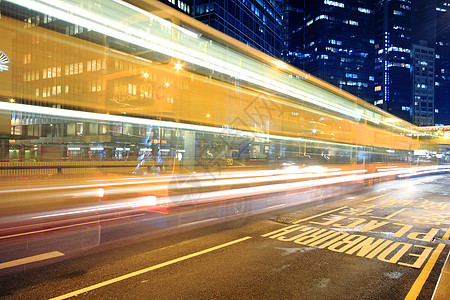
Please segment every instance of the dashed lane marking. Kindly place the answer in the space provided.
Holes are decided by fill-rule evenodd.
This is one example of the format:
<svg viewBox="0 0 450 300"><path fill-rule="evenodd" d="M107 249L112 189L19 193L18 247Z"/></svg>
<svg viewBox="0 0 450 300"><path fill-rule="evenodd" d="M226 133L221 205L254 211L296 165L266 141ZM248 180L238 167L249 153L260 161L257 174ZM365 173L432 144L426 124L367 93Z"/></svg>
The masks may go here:
<svg viewBox="0 0 450 300"><path fill-rule="evenodd" d="M111 284L133 277L167 266L182 261L198 256L241 242L253 238L249 236L232 241L216 246L184 256L171 260L143 269L124 275L102 282L88 287L50 299L51 300L58 300L65 299L79 295Z"/></svg>
<svg viewBox="0 0 450 300"><path fill-rule="evenodd" d="M389 195L391 193L387 193L382 195L376 196L362 201L366 202L379 198Z"/></svg>
<svg viewBox="0 0 450 300"><path fill-rule="evenodd" d="M47 253L31 256L20 259L10 261L2 263L0 263L0 269L4 269L17 266L26 264L40 261L58 257L63 256L65 254L58 251L53 251Z"/></svg>
<svg viewBox="0 0 450 300"><path fill-rule="evenodd" d="M322 213L309 217L292 222L292 224L297 224L301 222L306 221L310 219L311 219L324 215L340 210L347 208L349 206L344 206L339 208L338 208Z"/></svg>

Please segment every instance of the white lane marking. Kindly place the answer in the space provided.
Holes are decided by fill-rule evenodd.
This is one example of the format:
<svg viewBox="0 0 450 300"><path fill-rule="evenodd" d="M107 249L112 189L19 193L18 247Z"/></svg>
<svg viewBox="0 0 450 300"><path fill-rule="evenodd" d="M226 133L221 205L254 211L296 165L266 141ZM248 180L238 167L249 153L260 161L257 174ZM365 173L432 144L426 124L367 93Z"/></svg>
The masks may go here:
<svg viewBox="0 0 450 300"><path fill-rule="evenodd" d="M252 238L253 237L248 236L213 247L200 251L167 261L153 266L120 276L109 280L98 283L88 287L84 288L50 299L51 300L60 300L65 299L76 296L111 284L130 278L161 268L182 261L198 256L232 245Z"/></svg>
<svg viewBox="0 0 450 300"><path fill-rule="evenodd" d="M62 256L65 254L58 251L53 251L46 253L32 256L19 259L6 262L2 263L0 263L0 269L3 269L21 265L39 261L45 260Z"/></svg>

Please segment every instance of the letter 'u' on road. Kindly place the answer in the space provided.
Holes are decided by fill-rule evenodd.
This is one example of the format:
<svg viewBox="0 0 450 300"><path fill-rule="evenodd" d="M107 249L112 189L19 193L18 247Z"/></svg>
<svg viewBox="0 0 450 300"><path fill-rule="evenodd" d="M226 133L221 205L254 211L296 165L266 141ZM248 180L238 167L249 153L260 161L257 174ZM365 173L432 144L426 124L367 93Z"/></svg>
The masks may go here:
<svg viewBox="0 0 450 300"><path fill-rule="evenodd" d="M357 256L363 257L376 248L382 243L386 240L382 239L379 239L375 241L375 237L368 237L368 238L347 251L346 254L352 254L358 251Z"/></svg>
<svg viewBox="0 0 450 300"><path fill-rule="evenodd" d="M330 245L327 249L338 252L344 252L357 244L368 237L360 235L350 235L342 240L337 242L334 244Z"/></svg>

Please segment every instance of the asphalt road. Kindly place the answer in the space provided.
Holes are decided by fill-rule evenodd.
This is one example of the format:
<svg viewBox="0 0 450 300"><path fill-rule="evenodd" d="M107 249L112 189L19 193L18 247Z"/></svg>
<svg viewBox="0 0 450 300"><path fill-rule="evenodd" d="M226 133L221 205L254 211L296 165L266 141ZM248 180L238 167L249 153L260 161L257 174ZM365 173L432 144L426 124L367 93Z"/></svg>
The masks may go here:
<svg viewBox="0 0 450 300"><path fill-rule="evenodd" d="M225 223L144 241L140 240L118 247L87 252L83 255L45 266L0 276L0 297L7 299L62 299L74 296L81 299L335 299L431 299L449 249L450 222L449 195L450 175L439 175L386 183L365 191L311 204L248 218L243 224Z"/></svg>

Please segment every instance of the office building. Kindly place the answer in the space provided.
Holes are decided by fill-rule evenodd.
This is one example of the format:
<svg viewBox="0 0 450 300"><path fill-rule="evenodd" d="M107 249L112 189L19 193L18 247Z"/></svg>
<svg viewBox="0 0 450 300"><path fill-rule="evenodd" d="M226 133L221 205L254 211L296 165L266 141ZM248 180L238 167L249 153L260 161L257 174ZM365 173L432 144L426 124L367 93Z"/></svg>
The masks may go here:
<svg viewBox="0 0 450 300"><path fill-rule="evenodd" d="M189 15L191 15L192 11L192 0L158 0L161 2L171 7L176 9Z"/></svg>
<svg viewBox="0 0 450 300"><path fill-rule="evenodd" d="M446 0L437 0L436 13L436 35L435 58L435 125L450 125L450 1Z"/></svg>
<svg viewBox="0 0 450 300"><path fill-rule="evenodd" d="M376 53L375 68L375 99L374 104L387 111L408 121L411 121L411 101L412 97L411 86L411 41L412 21L411 16L412 12L411 1L407 0L402 0L384 1L378 1L375 14L375 49Z"/></svg>
<svg viewBox="0 0 450 300"><path fill-rule="evenodd" d="M283 60L303 70L305 69L304 64L305 60L304 43L306 33L304 29L305 27L305 16L304 1L292 0L286 0L283 9L283 29L282 40L283 44L282 49L282 54Z"/></svg>
<svg viewBox="0 0 450 300"><path fill-rule="evenodd" d="M374 41L372 32L374 19L373 1L366 1L346 0L336 1L324 0L320 1L314 0L306 0L302 1L287 1L285 14L288 18L286 27L290 32L285 37L283 54L285 60L326 81L373 104L373 78ZM304 14L304 24L299 21Z"/></svg>
<svg viewBox="0 0 450 300"><path fill-rule="evenodd" d="M415 125L424 126L430 126L434 125L434 59L435 55L434 48L428 47L428 43L422 40L412 44L411 53L411 73L412 89L413 103L411 107L411 113L412 121Z"/></svg>
<svg viewBox="0 0 450 300"><path fill-rule="evenodd" d="M282 27L282 0L251 0L229 1L199 0L193 0L193 5L192 16L198 20L240 41L265 53L278 58L281 57L282 45L281 41Z"/></svg>

